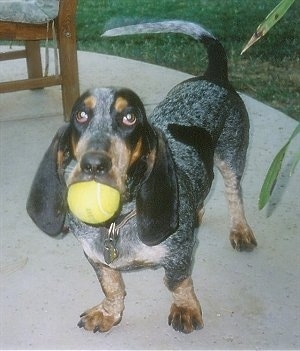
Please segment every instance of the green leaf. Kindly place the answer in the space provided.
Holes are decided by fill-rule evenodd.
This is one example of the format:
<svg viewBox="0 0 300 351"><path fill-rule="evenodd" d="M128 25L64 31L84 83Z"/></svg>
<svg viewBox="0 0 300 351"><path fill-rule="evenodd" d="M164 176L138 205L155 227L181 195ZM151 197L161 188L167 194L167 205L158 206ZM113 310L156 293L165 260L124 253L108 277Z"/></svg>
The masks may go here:
<svg viewBox="0 0 300 351"><path fill-rule="evenodd" d="M296 136L296 135L300 133L300 123L299 123L293 132L289 140L288 141L289 144Z"/></svg>
<svg viewBox="0 0 300 351"><path fill-rule="evenodd" d="M241 55L250 47L267 33L284 15L290 7L294 2L296 0L282 0L268 15L262 23L257 27L256 31L252 36L248 42L244 47L241 53Z"/></svg>
<svg viewBox="0 0 300 351"><path fill-rule="evenodd" d="M295 154L293 159L294 159L292 164L290 172L290 177L293 174L297 165L300 160L300 151Z"/></svg>
<svg viewBox="0 0 300 351"><path fill-rule="evenodd" d="M274 159L269 169L264 181L259 197L259 209L261 209L265 206L269 199L272 193L276 183L279 172L281 168L282 163L288 144L286 144L279 152Z"/></svg>
<svg viewBox="0 0 300 351"><path fill-rule="evenodd" d="M300 133L300 122L293 132L288 141L280 150L274 158L265 178L263 185L260 192L259 199L259 209L261 209L267 204L275 186L282 164L286 151L289 145L296 135ZM295 159L293 163L292 170L296 167L300 157L299 153L296 154L299 155Z"/></svg>

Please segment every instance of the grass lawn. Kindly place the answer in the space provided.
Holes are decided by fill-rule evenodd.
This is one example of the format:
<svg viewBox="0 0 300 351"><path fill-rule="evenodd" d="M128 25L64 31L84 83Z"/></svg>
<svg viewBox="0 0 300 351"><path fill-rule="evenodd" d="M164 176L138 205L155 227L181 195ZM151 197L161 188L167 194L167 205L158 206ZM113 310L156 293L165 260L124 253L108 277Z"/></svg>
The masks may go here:
<svg viewBox="0 0 300 351"><path fill-rule="evenodd" d="M77 22L78 44L79 49L131 58L172 68L196 75L203 72L206 64L206 55L203 47L191 39L181 35L155 35L113 38L100 38L101 33L112 27L153 19L183 19L200 23L218 37L223 44L228 54L229 62L230 78L236 89L272 106L286 113L296 119L300 121L300 1L296 0L286 15L269 33L242 56L240 54L244 44L248 41L258 25L277 4L280 0L139 0L78 0Z"/></svg>

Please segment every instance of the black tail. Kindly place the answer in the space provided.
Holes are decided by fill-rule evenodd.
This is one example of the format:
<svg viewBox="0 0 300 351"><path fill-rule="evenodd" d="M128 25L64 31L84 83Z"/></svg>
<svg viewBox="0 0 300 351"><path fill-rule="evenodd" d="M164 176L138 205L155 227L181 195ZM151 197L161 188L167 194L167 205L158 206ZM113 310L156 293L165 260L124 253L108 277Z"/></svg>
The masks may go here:
<svg viewBox="0 0 300 351"><path fill-rule="evenodd" d="M208 66L204 76L206 79L224 84L228 84L228 78L227 57L224 49L221 43L210 33L201 26L197 24L184 21L177 20L173 21L165 21L153 23L144 23L116 28L111 29L105 32L103 35L108 37L125 35L129 35L151 33L180 33L188 35L201 42L206 47L208 55Z"/></svg>

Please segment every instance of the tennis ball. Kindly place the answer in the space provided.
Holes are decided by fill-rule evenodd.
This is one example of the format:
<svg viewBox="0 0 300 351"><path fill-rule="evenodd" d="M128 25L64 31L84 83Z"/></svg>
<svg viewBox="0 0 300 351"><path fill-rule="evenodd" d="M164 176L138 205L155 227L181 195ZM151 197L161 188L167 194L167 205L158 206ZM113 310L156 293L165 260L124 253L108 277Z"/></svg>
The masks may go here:
<svg viewBox="0 0 300 351"><path fill-rule="evenodd" d="M120 193L115 189L109 186L93 181L89 181L85 182L73 183L69 188L68 191L67 199L70 211L80 220L89 224L99 224L105 222L114 216L119 207L120 201Z"/></svg>

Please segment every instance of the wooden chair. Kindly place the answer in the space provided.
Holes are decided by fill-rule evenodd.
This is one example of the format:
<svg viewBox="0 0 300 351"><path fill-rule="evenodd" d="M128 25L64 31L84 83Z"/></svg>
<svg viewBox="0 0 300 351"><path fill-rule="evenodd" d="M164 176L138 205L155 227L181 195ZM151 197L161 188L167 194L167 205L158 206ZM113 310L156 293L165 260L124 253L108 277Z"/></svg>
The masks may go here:
<svg viewBox="0 0 300 351"><path fill-rule="evenodd" d="M75 19L77 0L59 0L58 16L47 23L25 23L1 20L1 8L0 11L0 40L12 40L25 41L25 50L19 50L0 53L0 61L13 59L26 58L27 63L28 79L18 80L0 83L0 93L10 92L22 90L42 88L61 84L63 109L65 120L69 119L73 104L79 95L79 84L76 39ZM40 40L47 40L49 39L54 40L57 44L59 56L59 64L60 68L57 73L49 76L43 74L40 50Z"/></svg>

